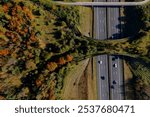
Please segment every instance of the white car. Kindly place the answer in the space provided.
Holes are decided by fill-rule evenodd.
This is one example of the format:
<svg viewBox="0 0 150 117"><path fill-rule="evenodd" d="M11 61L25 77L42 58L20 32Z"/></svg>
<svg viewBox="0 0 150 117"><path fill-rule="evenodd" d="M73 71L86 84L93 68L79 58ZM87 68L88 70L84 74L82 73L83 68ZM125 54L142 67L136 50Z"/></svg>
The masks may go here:
<svg viewBox="0 0 150 117"><path fill-rule="evenodd" d="M113 64L113 67L117 68L117 64L115 64L117 63Z"/></svg>
<svg viewBox="0 0 150 117"><path fill-rule="evenodd" d="M102 60L97 62L100 64L102 64Z"/></svg>
<svg viewBox="0 0 150 117"><path fill-rule="evenodd" d="M100 61L100 64L102 64L102 61Z"/></svg>

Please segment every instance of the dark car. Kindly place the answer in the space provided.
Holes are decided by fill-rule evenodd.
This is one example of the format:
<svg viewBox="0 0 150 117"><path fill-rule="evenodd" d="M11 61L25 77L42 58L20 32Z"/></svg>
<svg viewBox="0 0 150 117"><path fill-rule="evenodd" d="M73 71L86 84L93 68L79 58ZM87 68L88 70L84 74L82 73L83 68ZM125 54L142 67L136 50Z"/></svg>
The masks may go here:
<svg viewBox="0 0 150 117"><path fill-rule="evenodd" d="M117 64L115 64L117 63L113 64L113 67L117 68Z"/></svg>
<svg viewBox="0 0 150 117"><path fill-rule="evenodd" d="M115 57L114 58L113 56L112 61L115 61Z"/></svg>
<svg viewBox="0 0 150 117"><path fill-rule="evenodd" d="M105 77L103 76L100 77L102 78L100 79L105 80Z"/></svg>
<svg viewBox="0 0 150 117"><path fill-rule="evenodd" d="M113 34L111 38L114 39L115 39L115 36Z"/></svg>
<svg viewBox="0 0 150 117"><path fill-rule="evenodd" d="M114 79L112 83L114 84L118 84L117 83Z"/></svg>
<svg viewBox="0 0 150 117"><path fill-rule="evenodd" d="M115 88L112 84L111 87L111 89L114 89Z"/></svg>
<svg viewBox="0 0 150 117"><path fill-rule="evenodd" d="M102 61L98 61L99 64L102 64Z"/></svg>
<svg viewBox="0 0 150 117"><path fill-rule="evenodd" d="M112 59L114 61L119 58L117 56L113 56Z"/></svg>

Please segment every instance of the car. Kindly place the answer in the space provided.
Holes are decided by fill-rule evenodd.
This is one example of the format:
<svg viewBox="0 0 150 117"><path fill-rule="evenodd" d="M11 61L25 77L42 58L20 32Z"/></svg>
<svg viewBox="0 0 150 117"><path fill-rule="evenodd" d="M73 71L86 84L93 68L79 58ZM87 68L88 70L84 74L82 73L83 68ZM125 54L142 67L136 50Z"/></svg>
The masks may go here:
<svg viewBox="0 0 150 117"><path fill-rule="evenodd" d="M112 61L115 61L115 57L112 57Z"/></svg>
<svg viewBox="0 0 150 117"><path fill-rule="evenodd" d="M113 64L113 67L117 68L117 64L115 64L117 63Z"/></svg>
<svg viewBox="0 0 150 117"><path fill-rule="evenodd" d="M102 61L98 61L99 64L102 64Z"/></svg>
<svg viewBox="0 0 150 117"><path fill-rule="evenodd" d="M116 60L117 59L120 58L118 56L114 56Z"/></svg>
<svg viewBox="0 0 150 117"><path fill-rule="evenodd" d="M114 39L115 37L113 34L111 38Z"/></svg>
<svg viewBox="0 0 150 117"><path fill-rule="evenodd" d="M115 88L114 85L110 85L112 86L109 88L114 89Z"/></svg>
<svg viewBox="0 0 150 117"><path fill-rule="evenodd" d="M113 56L112 59L112 61L114 61L119 58L117 56Z"/></svg>
<svg viewBox="0 0 150 117"><path fill-rule="evenodd" d="M102 64L102 61L100 61L100 64Z"/></svg>
<svg viewBox="0 0 150 117"><path fill-rule="evenodd" d="M100 79L105 80L105 77L103 76L100 77L102 78Z"/></svg>
<svg viewBox="0 0 150 117"><path fill-rule="evenodd" d="M118 84L117 83L114 79L112 83L114 84Z"/></svg>

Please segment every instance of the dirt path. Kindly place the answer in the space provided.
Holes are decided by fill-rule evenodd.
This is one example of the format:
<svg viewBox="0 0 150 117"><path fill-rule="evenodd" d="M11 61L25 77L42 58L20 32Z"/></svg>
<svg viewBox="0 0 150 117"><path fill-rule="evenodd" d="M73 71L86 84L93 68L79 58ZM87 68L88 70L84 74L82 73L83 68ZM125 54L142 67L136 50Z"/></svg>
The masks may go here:
<svg viewBox="0 0 150 117"><path fill-rule="evenodd" d="M75 66L74 67L69 73L65 79L64 86L62 94L62 99L83 99L80 97L84 97L85 99L85 96L79 95L81 93L79 93L83 88L86 89L86 83L85 81L84 85L79 82L81 79L81 75L82 77L83 73L85 70L89 60L88 58L87 60L85 60L79 63L79 65ZM82 85L83 85L81 90L80 87L81 89L81 84Z"/></svg>

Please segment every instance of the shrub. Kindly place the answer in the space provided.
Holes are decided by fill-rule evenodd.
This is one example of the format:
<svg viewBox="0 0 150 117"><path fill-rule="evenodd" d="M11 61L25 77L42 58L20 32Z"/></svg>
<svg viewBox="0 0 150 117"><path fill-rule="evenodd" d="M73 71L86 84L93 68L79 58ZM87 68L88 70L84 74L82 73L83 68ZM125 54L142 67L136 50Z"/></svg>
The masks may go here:
<svg viewBox="0 0 150 117"><path fill-rule="evenodd" d="M61 57L60 59L59 57L58 64L63 65L67 62L65 61L64 57Z"/></svg>
<svg viewBox="0 0 150 117"><path fill-rule="evenodd" d="M51 73L53 71L58 67L57 64L55 62L49 62L47 65L47 67Z"/></svg>

